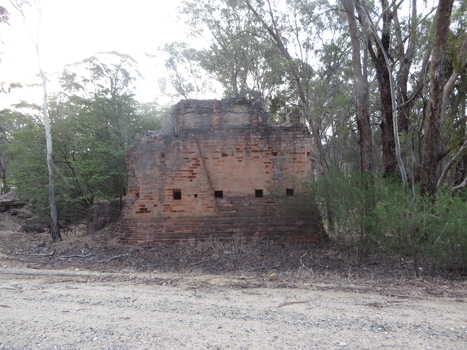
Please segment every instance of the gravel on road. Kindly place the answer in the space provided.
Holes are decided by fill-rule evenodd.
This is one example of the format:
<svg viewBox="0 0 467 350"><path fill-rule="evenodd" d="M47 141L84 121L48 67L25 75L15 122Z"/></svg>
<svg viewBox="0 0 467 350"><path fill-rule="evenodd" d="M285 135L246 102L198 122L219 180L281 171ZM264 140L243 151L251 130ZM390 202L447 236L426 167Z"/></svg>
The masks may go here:
<svg viewBox="0 0 467 350"><path fill-rule="evenodd" d="M243 285L242 276L184 276L157 274L112 274L99 272L61 271L3 268L0 272L0 349L261 349L467 349L467 304L464 299L444 297L422 297L362 291L357 288L347 291L328 287L323 289L311 282L298 288L265 288L263 284L257 289L251 281Z"/></svg>

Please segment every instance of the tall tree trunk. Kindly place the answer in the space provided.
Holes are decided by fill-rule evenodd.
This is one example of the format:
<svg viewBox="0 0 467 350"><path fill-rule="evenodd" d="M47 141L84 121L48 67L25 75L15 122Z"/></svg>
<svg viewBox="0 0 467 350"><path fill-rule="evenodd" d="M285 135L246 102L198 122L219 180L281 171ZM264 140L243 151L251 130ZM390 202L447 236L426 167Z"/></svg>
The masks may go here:
<svg viewBox="0 0 467 350"><path fill-rule="evenodd" d="M54 170L53 153L52 142L51 129L48 111L48 98L47 93L46 78L45 73L40 66L40 74L42 79L43 95L43 104L42 109L44 118L44 122L46 138L46 144L47 162L49 173L49 199L50 207L51 223L50 230L53 241L58 241L62 240L58 223L58 214L55 195L55 185ZM37 46L36 46L39 62L39 51Z"/></svg>
<svg viewBox="0 0 467 350"><path fill-rule="evenodd" d="M392 17L391 12L388 8L388 0L381 0L383 25L381 39L374 38L376 42L377 55L374 52L371 45L369 46L371 55L376 71L380 95L381 107L381 115L382 149L383 171L384 176L394 176L398 171L398 166L395 149L395 138L393 124L393 106L390 75L386 61L385 56L389 49L390 43L390 30ZM378 34L374 33L374 36Z"/></svg>
<svg viewBox="0 0 467 350"><path fill-rule="evenodd" d="M453 4L453 0L439 0L435 23L435 34L430 71L430 93L426 115L426 130L421 163L420 189L421 195L428 196L434 196L436 192L437 178L437 170L439 161L441 125L444 85L445 59L449 30L450 20Z"/></svg>
<svg viewBox="0 0 467 350"><path fill-rule="evenodd" d="M352 60L356 93L356 114L357 122L360 138L359 142L361 161L361 170L363 174L371 172L374 166L373 151L372 135L369 110L370 106L369 95L369 86L366 71L366 62L362 64L360 40L357 24L355 17L355 8L353 0L341 0L347 15L352 51ZM363 50L367 51L367 46L363 44ZM365 26L362 26L363 30L366 30ZM366 44L368 38L364 38Z"/></svg>
<svg viewBox="0 0 467 350"><path fill-rule="evenodd" d="M54 167L51 129L48 111L47 78L42 68L42 66L39 45L39 33L40 23L42 18L40 1L34 1L34 5L38 11L39 19L39 25L37 31L37 38L34 37L26 22L26 17L22 6L25 4L30 4L17 0L10 0L10 2L21 15L25 26L34 45L37 57L40 75L42 80L43 96L43 103L42 107L46 139L46 155L49 174L49 189L48 187L51 221L50 231L53 241L59 241L62 239L58 223L58 218L55 194Z"/></svg>

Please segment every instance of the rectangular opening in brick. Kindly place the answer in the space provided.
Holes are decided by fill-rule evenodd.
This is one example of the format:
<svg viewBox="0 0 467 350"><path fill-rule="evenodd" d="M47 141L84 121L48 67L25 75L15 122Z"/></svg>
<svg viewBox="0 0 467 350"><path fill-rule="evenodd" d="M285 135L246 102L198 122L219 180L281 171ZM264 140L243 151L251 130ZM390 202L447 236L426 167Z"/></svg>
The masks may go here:
<svg viewBox="0 0 467 350"><path fill-rule="evenodd" d="M258 198L262 198L263 196L263 189L258 189L256 190L255 191L255 197Z"/></svg>
<svg viewBox="0 0 467 350"><path fill-rule="evenodd" d="M217 198L223 198L223 191L214 191L214 197Z"/></svg>
<svg viewBox="0 0 467 350"><path fill-rule="evenodd" d="M294 189L286 189L286 196L290 197L294 195Z"/></svg>
<svg viewBox="0 0 467 350"><path fill-rule="evenodd" d="M177 189L175 190L173 190L173 199L176 200L180 200L182 199L182 195L181 190Z"/></svg>

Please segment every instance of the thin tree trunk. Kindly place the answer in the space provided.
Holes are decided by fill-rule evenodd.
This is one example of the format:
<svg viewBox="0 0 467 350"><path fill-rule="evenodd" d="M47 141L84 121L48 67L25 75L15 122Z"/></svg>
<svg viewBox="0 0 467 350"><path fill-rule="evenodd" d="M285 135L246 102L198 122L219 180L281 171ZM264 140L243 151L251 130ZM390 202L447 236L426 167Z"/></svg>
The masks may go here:
<svg viewBox="0 0 467 350"><path fill-rule="evenodd" d="M49 173L49 199L50 205L51 225L50 230L53 241L58 241L62 240L58 223L58 217L55 193L54 165L53 158L53 153L50 120L49 121L47 94L46 77L44 71L40 65L40 74L42 79L43 95L43 104L42 109L44 118L44 122L46 138L46 142L47 162ZM38 46L36 46L37 53L39 62L40 62L40 59Z"/></svg>
<svg viewBox="0 0 467 350"><path fill-rule="evenodd" d="M467 148L467 141L465 141L462 145L459 150L452 158L444 168L438 180L436 188L440 188L441 187L448 173L452 166L456 163L458 159Z"/></svg>
<svg viewBox="0 0 467 350"><path fill-rule="evenodd" d="M373 53L375 64L380 75L380 88L383 113L382 130L383 128L383 152L386 151L386 165L390 167L398 165L405 191L409 188L405 166L403 160L400 146L398 120L396 113L397 110L395 84L393 80L391 64L388 53L390 38L389 34L390 30L390 23L392 16L389 12L386 1L382 0L382 4L384 11L383 30L382 39L379 38L376 28L372 21L367 7L364 0L361 0L361 7L373 33L373 37L377 44L378 52L378 57ZM391 172L384 175L388 176L396 173L396 170L388 168ZM362 21L362 27L365 22Z"/></svg>
<svg viewBox="0 0 467 350"><path fill-rule="evenodd" d="M59 241L62 239L60 233L55 195L54 167L52 142L51 129L48 111L47 80L45 73L42 68L39 45L39 32L41 17L41 9L39 0L34 1L39 17L39 25L37 31L37 38L34 37L26 23L26 17L23 8L23 2L16 0L10 0L10 2L21 15L23 17L23 21L34 45L37 57L40 75L42 80L43 94L43 101L42 110L43 114L46 139L46 155L49 174L49 189L48 187L51 221L50 231L53 241Z"/></svg>
<svg viewBox="0 0 467 350"><path fill-rule="evenodd" d="M453 4L453 0L439 0L439 4L436 16L435 25L435 35L430 72L430 95L427 108L426 121L426 131L421 164L420 190L422 195L434 196L437 188L437 170L439 161L441 124L444 87L445 57L449 32L450 20Z"/></svg>

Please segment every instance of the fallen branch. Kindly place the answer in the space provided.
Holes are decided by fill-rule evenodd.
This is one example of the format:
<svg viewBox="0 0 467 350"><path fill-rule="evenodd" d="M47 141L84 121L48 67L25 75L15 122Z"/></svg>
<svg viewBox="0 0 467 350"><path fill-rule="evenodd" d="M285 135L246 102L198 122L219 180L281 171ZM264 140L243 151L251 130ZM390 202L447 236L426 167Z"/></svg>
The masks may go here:
<svg viewBox="0 0 467 350"><path fill-rule="evenodd" d="M24 255L31 256L35 256L44 257L53 256L55 254L55 250L50 253L44 254L22 254Z"/></svg>
<svg viewBox="0 0 467 350"><path fill-rule="evenodd" d="M260 266L262 267L251 268L247 270L250 271L251 271L263 269L273 269L278 268L280 267L280 263L279 265L268 267Z"/></svg>
<svg viewBox="0 0 467 350"><path fill-rule="evenodd" d="M94 254L90 254L88 255L78 255L62 256L58 256L57 258L61 259L78 258L87 258L93 256L94 256Z"/></svg>
<svg viewBox="0 0 467 350"><path fill-rule="evenodd" d="M109 261L123 257L129 256L128 252L127 254L123 254L123 255L116 256L106 259L99 261L97 262L100 263L109 262Z"/></svg>

